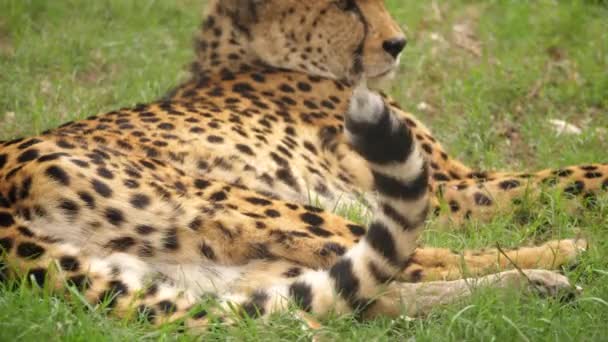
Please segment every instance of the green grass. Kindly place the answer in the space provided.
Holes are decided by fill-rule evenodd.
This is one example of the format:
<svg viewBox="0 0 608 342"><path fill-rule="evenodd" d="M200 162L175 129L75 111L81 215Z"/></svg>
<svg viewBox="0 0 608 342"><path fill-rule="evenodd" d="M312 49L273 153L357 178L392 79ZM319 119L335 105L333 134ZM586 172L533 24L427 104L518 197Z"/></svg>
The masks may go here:
<svg viewBox="0 0 608 342"><path fill-rule="evenodd" d="M392 12L407 31L411 42L403 58L402 67L391 91L404 107L420 115L455 156L479 168L530 170L580 163L608 161L608 6L603 1L447 1L387 0ZM35 134L69 120L158 98L183 78L185 67L192 57L191 39L200 19L202 5L199 0L156 1L152 0L0 0L0 139ZM478 293L468 305L453 305L438 309L425 319L391 321L387 319L360 323L346 317L325 320L324 336L329 339L360 340L404 340L414 336L419 341L456 340L608 340L608 207L606 195L591 209L567 215L561 195L548 193L543 204L533 201L519 212L495 218L489 225L472 223L455 232L432 222L424 238L427 244L460 249L495 245L509 246L583 234L593 243L578 267L567 274L586 291L573 305L512 293L485 291ZM37 289L21 287L0 290L0 340L132 340L139 339L190 340L196 337L181 333L176 325L155 329L145 325L108 318L100 307L92 310L78 300L66 302ZM267 323L246 321L236 327L213 329L205 338L210 340L311 339L290 316L279 316ZM548 124L548 119L562 119L583 128L583 135L556 135ZM455 43L454 28L468 28L473 35L461 46ZM482 54L474 52L479 44Z"/></svg>

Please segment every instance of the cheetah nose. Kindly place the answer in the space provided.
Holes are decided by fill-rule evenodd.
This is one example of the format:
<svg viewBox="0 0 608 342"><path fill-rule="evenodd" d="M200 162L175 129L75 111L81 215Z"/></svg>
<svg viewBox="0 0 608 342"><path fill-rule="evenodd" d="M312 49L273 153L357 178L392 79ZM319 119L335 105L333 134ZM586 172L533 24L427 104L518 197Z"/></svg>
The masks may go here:
<svg viewBox="0 0 608 342"><path fill-rule="evenodd" d="M404 38L392 38L394 39L390 39L383 42L383 49L392 56L392 57L397 58L398 56L403 50L407 44L407 40Z"/></svg>

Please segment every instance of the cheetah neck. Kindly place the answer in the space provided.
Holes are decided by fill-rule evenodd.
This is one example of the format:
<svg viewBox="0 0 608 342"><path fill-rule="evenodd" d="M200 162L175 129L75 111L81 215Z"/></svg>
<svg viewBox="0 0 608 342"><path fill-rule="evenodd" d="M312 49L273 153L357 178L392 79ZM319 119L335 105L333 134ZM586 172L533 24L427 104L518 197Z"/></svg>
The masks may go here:
<svg viewBox="0 0 608 342"><path fill-rule="evenodd" d="M240 73L263 69L274 69L266 64L254 53L250 47L250 39L249 34L246 29L238 27L234 19L224 13L220 5L217 5L212 8L201 26L200 31L195 40L196 60L192 65L191 70L195 77L205 77L230 73Z"/></svg>

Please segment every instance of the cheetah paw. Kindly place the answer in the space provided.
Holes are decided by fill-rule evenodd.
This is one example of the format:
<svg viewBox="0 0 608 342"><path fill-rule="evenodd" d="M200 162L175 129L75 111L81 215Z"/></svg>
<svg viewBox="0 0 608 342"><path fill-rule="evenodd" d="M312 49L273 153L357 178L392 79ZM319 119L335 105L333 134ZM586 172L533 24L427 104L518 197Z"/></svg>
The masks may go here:
<svg viewBox="0 0 608 342"><path fill-rule="evenodd" d="M555 268L563 267L567 269L573 269L577 267L579 258L588 248L588 242L584 239L580 239L567 239L550 241L544 244L550 250L553 255L554 260L553 262Z"/></svg>

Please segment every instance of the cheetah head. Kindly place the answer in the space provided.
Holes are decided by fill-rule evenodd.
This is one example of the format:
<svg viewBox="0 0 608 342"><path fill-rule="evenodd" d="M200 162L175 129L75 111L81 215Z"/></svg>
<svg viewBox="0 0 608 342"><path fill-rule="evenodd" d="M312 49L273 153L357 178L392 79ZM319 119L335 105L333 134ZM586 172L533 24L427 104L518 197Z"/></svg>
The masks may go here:
<svg viewBox="0 0 608 342"><path fill-rule="evenodd" d="M406 44L405 36L388 12L382 0L216 0L215 4L220 14L230 17L235 30L247 36L247 52L255 54L257 59L268 65L279 68L303 72L313 75L354 82L365 80L374 81L390 77L398 66L400 55Z"/></svg>

